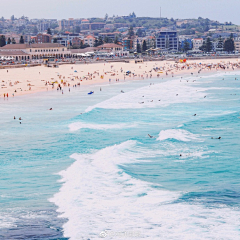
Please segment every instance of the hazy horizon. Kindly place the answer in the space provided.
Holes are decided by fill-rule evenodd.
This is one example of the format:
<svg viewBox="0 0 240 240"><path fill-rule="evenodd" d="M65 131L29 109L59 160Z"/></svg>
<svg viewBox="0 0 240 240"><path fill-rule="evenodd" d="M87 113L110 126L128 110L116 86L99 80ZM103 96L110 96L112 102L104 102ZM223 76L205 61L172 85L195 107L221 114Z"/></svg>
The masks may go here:
<svg viewBox="0 0 240 240"><path fill-rule="evenodd" d="M104 17L106 13L110 16L117 16L128 15L133 12L139 17L160 17L160 7L162 8L161 16L169 18L180 19L196 18L200 17L207 18L221 22L230 22L240 25L240 19L238 16L238 10L240 7L240 0L231 0L227 2L224 0L202 0L201 2L197 2L189 0L183 0L180 2L176 0L163 1L151 0L146 2L142 0L135 1L123 0L121 2L114 0L104 0L100 1L92 0L45 0L39 1L21 0L23 1L15 0L9 0L2 3L3 6L0 15L8 19L13 15L18 18L24 15L31 19L36 18L51 18L56 19L81 18Z"/></svg>

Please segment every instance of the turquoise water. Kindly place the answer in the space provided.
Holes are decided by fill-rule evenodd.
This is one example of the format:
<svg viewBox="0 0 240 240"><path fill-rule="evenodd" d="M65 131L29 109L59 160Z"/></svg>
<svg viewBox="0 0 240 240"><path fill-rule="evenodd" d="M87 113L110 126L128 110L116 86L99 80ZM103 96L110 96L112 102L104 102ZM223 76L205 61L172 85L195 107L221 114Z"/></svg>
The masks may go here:
<svg viewBox="0 0 240 240"><path fill-rule="evenodd" d="M240 159L239 141L240 127L240 75L234 73L219 73L209 76L187 76L182 78L156 79L115 83L116 84L72 88L70 92L65 91L63 95L59 92L53 91L0 101L1 116L0 121L1 142L0 149L1 168L0 185L0 239L98 239L102 236L108 239L118 238L123 233L126 238L163 239L240 239L240 223L239 216L240 194L239 189L240 179L239 175ZM96 92L91 95L86 95L89 90ZM19 125L19 116L23 119ZM54 111L48 111L51 106Z"/></svg>

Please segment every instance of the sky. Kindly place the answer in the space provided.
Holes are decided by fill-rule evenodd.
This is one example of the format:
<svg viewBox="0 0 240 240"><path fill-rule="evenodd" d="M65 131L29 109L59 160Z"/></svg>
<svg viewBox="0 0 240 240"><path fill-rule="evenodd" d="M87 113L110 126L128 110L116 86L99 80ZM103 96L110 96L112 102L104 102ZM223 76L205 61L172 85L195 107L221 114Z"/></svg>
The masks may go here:
<svg viewBox="0 0 240 240"><path fill-rule="evenodd" d="M24 15L31 19L36 18L49 18L58 19L79 18L104 17L106 13L110 16L117 15L119 16L126 15L134 11L137 17L160 17L160 6L161 8L161 13L162 17L172 18L176 19L195 18L201 17L222 22L230 22L240 25L240 18L239 14L240 4L240 0L203 0L199 1L195 0L1 0L0 17L9 18L13 15L18 18Z"/></svg>

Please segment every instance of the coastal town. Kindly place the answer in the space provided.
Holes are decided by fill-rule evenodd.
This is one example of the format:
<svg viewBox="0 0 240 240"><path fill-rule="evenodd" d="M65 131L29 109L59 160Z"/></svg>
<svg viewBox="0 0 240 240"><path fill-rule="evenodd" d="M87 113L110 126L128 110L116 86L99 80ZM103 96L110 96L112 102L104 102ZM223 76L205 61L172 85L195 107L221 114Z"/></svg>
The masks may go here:
<svg viewBox="0 0 240 240"><path fill-rule="evenodd" d="M232 55L237 55L240 50L240 27L230 22L221 23L207 18L185 19L138 17L134 12L126 16L113 16L111 17L106 14L103 18L76 19L72 18L59 20L55 19L30 19L24 16L15 19L14 15L8 19L0 18L0 59L1 65L9 65L19 63L28 63L33 60L40 60L45 59L55 61L63 61L70 58L86 59L90 58L95 59L116 58L163 57L170 56L175 58L188 57Z"/></svg>

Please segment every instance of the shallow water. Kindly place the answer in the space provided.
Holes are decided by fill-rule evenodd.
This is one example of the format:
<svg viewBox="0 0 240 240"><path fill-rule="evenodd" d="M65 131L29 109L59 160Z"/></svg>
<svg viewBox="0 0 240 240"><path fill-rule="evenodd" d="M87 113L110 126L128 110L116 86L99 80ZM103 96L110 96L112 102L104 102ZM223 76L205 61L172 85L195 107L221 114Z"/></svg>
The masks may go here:
<svg viewBox="0 0 240 240"><path fill-rule="evenodd" d="M240 181L239 172L240 152L239 147L240 121L239 116L240 86L239 73L218 73L212 76L175 78L167 81L160 79L153 79L112 84L99 86L78 87L62 94L54 91L6 100L0 99L1 118L0 123L1 140L0 151L1 166L0 187L0 239L97 239L101 236L110 239L122 237L140 239L236 239L240 238L239 205L240 201L239 186ZM22 125L17 119L13 121L13 116L22 117ZM95 91L94 95L86 95L89 90ZM51 106L54 111L48 111Z"/></svg>

